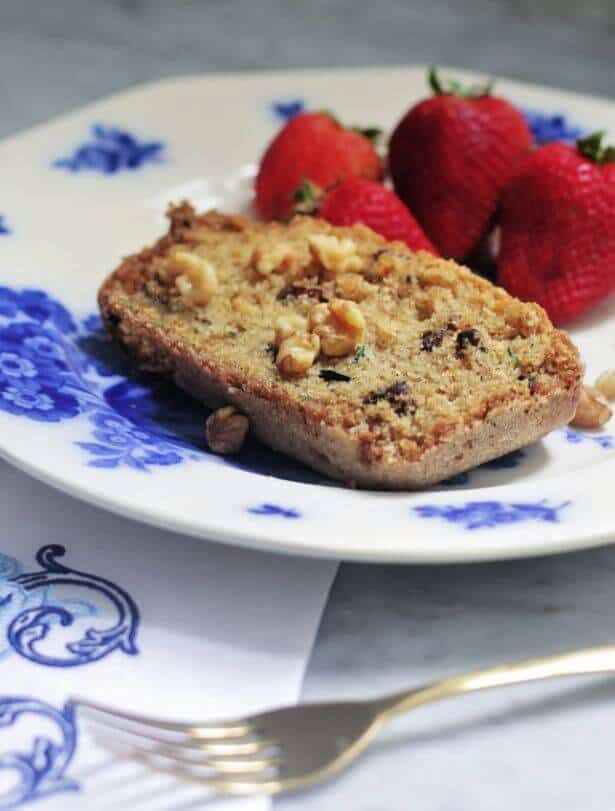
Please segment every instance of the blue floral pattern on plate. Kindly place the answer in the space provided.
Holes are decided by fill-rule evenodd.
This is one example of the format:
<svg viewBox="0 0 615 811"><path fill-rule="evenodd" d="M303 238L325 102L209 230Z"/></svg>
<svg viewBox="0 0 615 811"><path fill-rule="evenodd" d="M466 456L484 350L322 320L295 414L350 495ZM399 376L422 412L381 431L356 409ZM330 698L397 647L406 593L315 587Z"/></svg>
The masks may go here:
<svg viewBox="0 0 615 811"><path fill-rule="evenodd" d="M45 736L35 736L30 752L10 751L0 754L0 772L10 773L19 779L4 794L0 795L0 809L13 809L50 795L68 791L79 791L79 784L65 775L74 755L78 739L74 706L67 704L61 709L33 698L18 696L2 696L0 700L0 729L12 727L23 716L36 716L48 726L50 721L59 734L59 742Z"/></svg>
<svg viewBox="0 0 615 811"><path fill-rule="evenodd" d="M76 443L88 454L91 467L114 468L124 465L143 472L155 466L176 464L186 458L197 458L199 453L171 429L158 424L156 434L149 429L149 423L156 412L156 394L161 394L165 386L155 391L145 386L143 380L129 381L126 376L129 370L126 362L107 338L97 317L91 317L81 326L62 305L42 291L32 290L18 291L0 287L0 410L35 421L60 422L82 415L87 416L92 440ZM179 398L181 407L174 408L172 387L167 384L165 394L169 421L181 422L185 416L185 399Z"/></svg>
<svg viewBox="0 0 615 811"><path fill-rule="evenodd" d="M567 426L562 429L565 438L568 443L573 444L592 443L604 449L608 450L615 449L615 437L605 433L581 433Z"/></svg>
<svg viewBox="0 0 615 811"><path fill-rule="evenodd" d="M5 217L0 213L0 236L5 236L10 234L11 232L8 225L7 225Z"/></svg>
<svg viewBox="0 0 615 811"><path fill-rule="evenodd" d="M268 503L264 503L258 506L248 508L248 512L254 515L274 517L280 517L288 519L295 519L300 518L300 513L295 509Z"/></svg>
<svg viewBox="0 0 615 811"><path fill-rule="evenodd" d="M104 331L98 315L91 315L80 322L60 303L43 291L0 288L0 410L25 419L55 423L82 417L87 421L88 435L76 443L84 453L88 466L110 470L125 466L144 473L158 467L207 460L214 464L229 464L245 470L306 483L327 483L325 478L297 462L268 449L249 436L239 457L228 459L208 453L204 446L204 423L208 410L160 376L135 372L123 354Z"/></svg>
<svg viewBox="0 0 615 811"><path fill-rule="evenodd" d="M573 123L564 115L560 113L546 113L534 110L524 110L524 114L536 145L540 146L547 143L556 142L574 143L586 133L584 129Z"/></svg>
<svg viewBox="0 0 615 811"><path fill-rule="evenodd" d="M124 171L134 171L149 163L161 163L164 146L163 141L141 141L128 130L96 123L91 128L91 138L76 148L72 154L54 161L53 166L75 173L83 171L94 171L108 176Z"/></svg>
<svg viewBox="0 0 615 811"><path fill-rule="evenodd" d="M287 121L305 110L305 102L300 98L293 98L295 99L277 100L271 104L271 107L274 117L283 122Z"/></svg>
<svg viewBox="0 0 615 811"><path fill-rule="evenodd" d="M545 500L533 503L512 503L493 500L488 501L473 501L452 505L421 505L413 508L414 512L422 518L431 519L441 519L451 523L457 524L468 530L488 528L529 521L542 521L550 523L557 523L560 519L559 513L572 503L567 501L553 507Z"/></svg>

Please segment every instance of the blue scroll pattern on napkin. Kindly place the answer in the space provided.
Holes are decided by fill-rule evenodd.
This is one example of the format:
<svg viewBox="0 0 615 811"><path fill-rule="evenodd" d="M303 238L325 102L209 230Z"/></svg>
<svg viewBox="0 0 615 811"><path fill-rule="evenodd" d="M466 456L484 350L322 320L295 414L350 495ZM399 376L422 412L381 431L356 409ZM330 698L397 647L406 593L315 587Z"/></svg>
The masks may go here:
<svg viewBox="0 0 615 811"><path fill-rule="evenodd" d="M27 590L20 581L23 570L23 566L20 561L7 555L0 554L0 661L12 654L18 652L11 641L7 632L9 628L17 618L35 609L61 607L72 616L74 620L95 616L97 612L96 606L88 601L77 599L64 599L60 601L50 585L34 590Z"/></svg>
<svg viewBox="0 0 615 811"><path fill-rule="evenodd" d="M13 651L35 664L53 667L74 667L96 662L117 650L130 655L137 655L136 639L140 617L136 603L126 591L110 580L70 568L58 559L66 554L63 546L48 545L41 548L35 557L41 569L24 573L22 563L8 555L0 555L0 659ZM61 710L32 697L18 696L0 696L0 728L10 727L23 717L34 716L54 724L60 737L33 736L29 751L16 750L0 753L0 774L7 772L13 774L9 789L0 795L0 809L16 808L50 794L79 790L79 784L66 776L66 771L75 753L77 742L77 732L74 708L67 703ZM56 627L65 628L98 613L96 606L89 601L58 598L58 587L70 588L105 601L111 606L116 621L104 628L87 627L76 641L67 643L52 654L41 650L40 644L51 641Z"/></svg>
<svg viewBox="0 0 615 811"><path fill-rule="evenodd" d="M17 779L5 793L0 795L0 809L14 809L38 799L60 792L79 790L79 784L65 775L75 753L77 742L77 733L74 707L68 704L61 709L57 709L51 705L33 698L18 696L2 696L0 700L0 729L10 727L24 717L34 716L45 722L46 729L52 722L61 740L53 740L43 735L34 737L30 751L10 751L0 754L0 774L4 772L12 773Z"/></svg>
<svg viewBox="0 0 615 811"><path fill-rule="evenodd" d="M96 124L91 127L91 137L76 148L71 155L54 160L53 166L75 173L89 171L111 176L124 171L135 171L149 163L160 163L163 158L164 143L160 141L141 141L127 129Z"/></svg>
<svg viewBox="0 0 615 811"><path fill-rule="evenodd" d="M105 629L87 628L80 638L66 644L61 652L52 654L42 651L40 645L53 631L54 626L70 627L78 616L69 603L43 601L40 605L24 606L11 618L6 629L7 638L11 648L23 657L38 664L54 667L73 667L88 664L103 658L116 650L132 655L137 655L136 637L139 621L139 610L131 596L118 585L101 577L69 568L59 560L65 553L65 548L59 545L48 545L41 548L36 557L41 570L17 575L9 582L27 594L44 594L55 586L72 586L103 598L110 603L116 618L115 622ZM8 595L5 606L12 600L12 594Z"/></svg>

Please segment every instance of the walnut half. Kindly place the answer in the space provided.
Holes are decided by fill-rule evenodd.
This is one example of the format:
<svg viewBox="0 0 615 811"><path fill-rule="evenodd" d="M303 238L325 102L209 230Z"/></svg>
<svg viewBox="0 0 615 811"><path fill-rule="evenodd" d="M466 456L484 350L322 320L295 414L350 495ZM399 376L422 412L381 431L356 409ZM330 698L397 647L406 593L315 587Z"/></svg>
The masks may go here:
<svg viewBox="0 0 615 811"><path fill-rule="evenodd" d="M613 412L606 401L596 389L588 386L583 386L581 397L578 404L576 412L570 423L574 427L593 429L599 428L607 422L611 417Z"/></svg>
<svg viewBox="0 0 615 811"><path fill-rule="evenodd" d="M320 338L314 334L292 334L280 343L276 359L276 365L281 374L287 377L294 377L306 374L314 362L320 350Z"/></svg>
<svg viewBox="0 0 615 811"><path fill-rule="evenodd" d="M356 350L357 346L363 342L366 324L363 314L360 308L355 302L342 299L335 299L330 302L313 305L309 313L308 320L308 328L320 338L320 352L329 357L340 357L350 354Z"/></svg>
<svg viewBox="0 0 615 811"><path fill-rule="evenodd" d="M175 277L175 284L183 300L188 304L203 306L209 302L217 290L218 281L215 269L210 262L193 252L181 249L177 249L170 258L170 269Z"/></svg>
<svg viewBox="0 0 615 811"><path fill-rule="evenodd" d="M357 247L353 240L346 238L341 239L334 235L320 234L309 237L309 246L313 256L325 270L334 274L360 271L363 263L357 252Z"/></svg>
<svg viewBox="0 0 615 811"><path fill-rule="evenodd" d="M249 422L247 417L239 412L231 405L215 410L207 419L205 430L208 446L212 452L224 455L239 453L249 428Z"/></svg>

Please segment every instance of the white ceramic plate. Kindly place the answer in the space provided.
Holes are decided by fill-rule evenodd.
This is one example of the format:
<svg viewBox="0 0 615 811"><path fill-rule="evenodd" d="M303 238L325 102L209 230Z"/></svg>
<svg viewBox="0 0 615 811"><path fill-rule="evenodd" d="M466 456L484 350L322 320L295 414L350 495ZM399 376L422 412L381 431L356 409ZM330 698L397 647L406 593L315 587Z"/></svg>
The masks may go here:
<svg viewBox="0 0 615 811"><path fill-rule="evenodd" d="M615 535L612 483L615 472L615 426L600 435L560 429L541 443L426 492L399 494L347 490L252 444L237 461L227 462L204 451L204 410L173 390L132 377L101 333L96 317L96 288L121 257L157 237L165 227L164 211L169 202L188 198L199 208L249 210L254 162L283 119L302 107L334 109L345 121L392 127L403 111L426 92L424 67L185 78L136 88L0 144L0 453L8 460L50 484L103 507L151 523L203 537L288 552L362 560L420 562L473 561L550 553L609 542ZM501 80L497 89L529 112L538 138L575 138L576 129L615 128L615 104ZM589 379L615 363L615 305L613 298L572 330L588 366Z"/></svg>

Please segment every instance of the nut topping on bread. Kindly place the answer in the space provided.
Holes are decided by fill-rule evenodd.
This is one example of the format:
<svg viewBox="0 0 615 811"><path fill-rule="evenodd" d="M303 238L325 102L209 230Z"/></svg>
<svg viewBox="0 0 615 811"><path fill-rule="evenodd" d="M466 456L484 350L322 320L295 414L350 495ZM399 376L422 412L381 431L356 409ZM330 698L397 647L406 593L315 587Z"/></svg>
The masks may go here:
<svg viewBox="0 0 615 811"><path fill-rule="evenodd" d="M408 488L430 484L536 440L573 417L580 392L582 370L576 349L566 334L555 329L540 306L520 302L464 268L424 252L412 253L401 243L389 243L364 226L334 227L311 217L297 217L288 224L265 224L212 212L199 216L185 203L170 210L171 231L155 245L128 259L105 281L100 293L101 312L110 331L141 365L171 374L182 387L211 406L232 404L249 418L252 432L274 448L289 454L331 476L366 486ZM178 254L194 257L217 278L209 295L178 294L177 281L184 274L195 288L190 272L171 270Z"/></svg>
<svg viewBox="0 0 615 811"><path fill-rule="evenodd" d="M315 361L321 346L320 338L314 333L306 334L294 333L282 341L279 347L276 359L277 368L283 376L294 377L306 374Z"/></svg>
<svg viewBox="0 0 615 811"><path fill-rule="evenodd" d="M356 347L362 343L365 331L365 319L360 308L355 302L342 299L335 299L330 302L314 305L310 310L308 316L308 327L320 340L320 349L322 354L329 357L341 357L354 353Z"/></svg>
<svg viewBox="0 0 615 811"><path fill-rule="evenodd" d="M181 296L187 304L206 305L215 293L218 284L216 271L208 261L195 253L186 250L178 249L171 254L167 269L171 269L175 284Z"/></svg>

